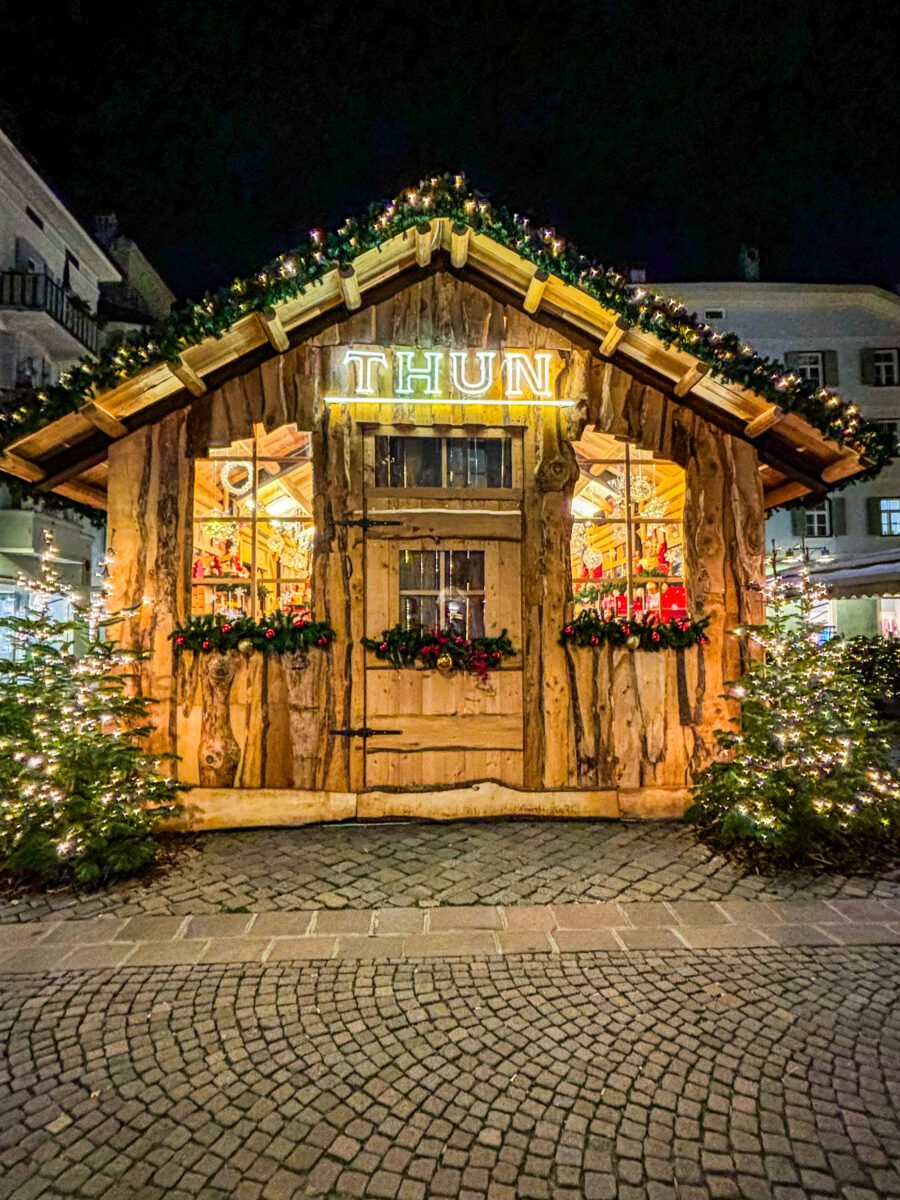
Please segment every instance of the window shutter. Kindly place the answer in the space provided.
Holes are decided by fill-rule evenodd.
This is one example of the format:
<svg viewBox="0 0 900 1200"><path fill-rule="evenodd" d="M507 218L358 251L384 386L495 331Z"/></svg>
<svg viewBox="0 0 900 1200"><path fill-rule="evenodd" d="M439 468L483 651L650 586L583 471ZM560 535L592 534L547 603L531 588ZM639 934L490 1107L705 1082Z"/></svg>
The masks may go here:
<svg viewBox="0 0 900 1200"><path fill-rule="evenodd" d="M880 497L867 497L866 501L867 513L867 532L871 535L882 535L880 504Z"/></svg>
<svg viewBox="0 0 900 1200"><path fill-rule="evenodd" d="M0 331L0 388L14 388L16 380L16 364L17 360L16 351L16 339L13 333L5 331Z"/></svg>
<svg viewBox="0 0 900 1200"><path fill-rule="evenodd" d="M847 534L846 515L846 500L843 498L837 498L830 501L831 525L832 536L837 537L843 536Z"/></svg>
<svg viewBox="0 0 900 1200"><path fill-rule="evenodd" d="M876 382L875 373L874 349L862 349L860 352L860 375L862 384L868 386L875 386Z"/></svg>
<svg viewBox="0 0 900 1200"><path fill-rule="evenodd" d="M826 350L822 352L823 370L823 381L826 387L838 387L839 379L837 353L831 350Z"/></svg>
<svg viewBox="0 0 900 1200"><path fill-rule="evenodd" d="M799 364L799 352L793 351L787 351L784 356L785 364L788 368L795 369Z"/></svg>
<svg viewBox="0 0 900 1200"><path fill-rule="evenodd" d="M794 536L799 537L805 535L806 523L806 509L797 507L791 510L791 531Z"/></svg>

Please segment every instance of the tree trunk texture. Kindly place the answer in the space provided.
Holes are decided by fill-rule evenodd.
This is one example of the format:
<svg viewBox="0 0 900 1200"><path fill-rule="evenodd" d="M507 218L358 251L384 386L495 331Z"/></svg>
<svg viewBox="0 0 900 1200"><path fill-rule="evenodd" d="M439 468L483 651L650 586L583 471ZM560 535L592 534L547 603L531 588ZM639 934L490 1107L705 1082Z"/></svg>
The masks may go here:
<svg viewBox="0 0 900 1200"><path fill-rule="evenodd" d="M234 784L241 755L240 748L232 730L230 696L239 661L237 654L212 651L202 656L200 671L202 706L202 718L199 748L199 782L204 787L230 787Z"/></svg>
<svg viewBox="0 0 900 1200"><path fill-rule="evenodd" d="M741 669L738 641L726 633L737 624L759 619L763 562L763 511L757 459L753 447L721 433L686 409L523 313L447 273L435 273L236 378L178 412L111 445L109 459L109 524L116 606L140 606L124 626L124 643L150 652L139 686L156 698L154 748L181 754L180 776L189 782L229 776L241 787L291 787L353 792L364 785L363 742L334 732L365 723L365 659L361 644L365 613L364 533L348 521L365 515L361 422L446 426L504 424L522 429L525 468L521 544L524 787L534 789L683 788L715 751L714 731L727 725L734 708L721 694ZM311 650L307 666L294 656L229 657L215 679L205 656L176 654L168 635L190 610L192 458L254 432L260 422L269 431L289 422L313 435L314 519L313 605L316 618L331 621L337 636L328 651ZM560 646L560 628L571 616L571 499L578 472L571 444L587 423L675 462L686 470L684 549L690 612L710 617L709 646L658 654L607 647L594 650ZM576 404L567 410L486 403L476 417L461 405L325 406L324 396L344 393L343 347L366 343L382 345L557 349L568 359L560 387Z"/></svg>

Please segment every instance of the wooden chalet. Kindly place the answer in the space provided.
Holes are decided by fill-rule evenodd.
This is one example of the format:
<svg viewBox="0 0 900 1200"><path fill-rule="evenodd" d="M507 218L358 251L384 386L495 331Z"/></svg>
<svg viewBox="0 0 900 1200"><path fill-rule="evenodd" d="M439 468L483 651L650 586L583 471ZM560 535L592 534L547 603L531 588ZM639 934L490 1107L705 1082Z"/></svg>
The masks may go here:
<svg viewBox="0 0 900 1200"><path fill-rule="evenodd" d="M141 686L156 699L154 747L176 756L198 827L411 815L438 818L514 813L583 816L664 816L682 812L693 774L708 761L730 712L724 684L740 672L740 644L727 631L758 617L766 508L811 493L816 496L864 466L859 450L829 439L807 420L742 386L719 380L694 356L622 321L589 294L464 223L440 216L399 233L271 309L242 316L225 334L186 348L177 363L153 365L6 448L0 466L38 486L107 511L114 608L133 608L120 636L148 653ZM308 613L334 630L326 645L280 654L250 648L204 651L176 638L194 616L226 625ZM512 648L479 672L448 669L447 655L399 668L380 651L419 624L474 643L506 632ZM679 629L702 617L704 638L674 647L636 644L635 628ZM582 612L606 625L595 643L565 637Z"/></svg>

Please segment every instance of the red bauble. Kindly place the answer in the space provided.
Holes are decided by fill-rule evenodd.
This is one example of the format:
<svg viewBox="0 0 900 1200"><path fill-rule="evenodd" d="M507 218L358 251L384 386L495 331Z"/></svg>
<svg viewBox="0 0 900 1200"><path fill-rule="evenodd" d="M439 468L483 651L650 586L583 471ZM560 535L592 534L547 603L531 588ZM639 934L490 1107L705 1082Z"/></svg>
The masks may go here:
<svg viewBox="0 0 900 1200"><path fill-rule="evenodd" d="M183 646L185 642L185 638L180 635L175 638L175 642L177 646Z"/></svg>
<svg viewBox="0 0 900 1200"><path fill-rule="evenodd" d="M222 625L222 632L227 633L231 631L232 627L231 623L227 623Z"/></svg>
<svg viewBox="0 0 900 1200"><path fill-rule="evenodd" d="M379 645L379 649L382 653L388 651L389 647L387 642L383 642Z"/></svg>
<svg viewBox="0 0 900 1200"><path fill-rule="evenodd" d="M294 615L292 622L294 627L301 628L309 623L305 618L299 615Z"/></svg>
<svg viewBox="0 0 900 1200"><path fill-rule="evenodd" d="M598 645L600 640L598 636L594 635L590 637L590 645Z"/></svg>
<svg viewBox="0 0 900 1200"><path fill-rule="evenodd" d="M318 646L324 646L328 644L328 638L324 636L320 636L317 642Z"/></svg>
<svg viewBox="0 0 900 1200"><path fill-rule="evenodd" d="M207 639L202 642L202 649L207 652L210 648L210 643Z"/></svg>
<svg viewBox="0 0 900 1200"><path fill-rule="evenodd" d="M273 639L276 635L276 630L270 628L265 631L265 635L266 639Z"/></svg>

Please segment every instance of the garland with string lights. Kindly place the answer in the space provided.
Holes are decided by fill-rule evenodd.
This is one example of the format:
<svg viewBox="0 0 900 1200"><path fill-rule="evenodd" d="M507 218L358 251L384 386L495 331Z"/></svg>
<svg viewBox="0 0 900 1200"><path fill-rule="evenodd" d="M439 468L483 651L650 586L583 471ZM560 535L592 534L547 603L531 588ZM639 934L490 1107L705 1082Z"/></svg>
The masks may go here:
<svg viewBox="0 0 900 1200"><path fill-rule="evenodd" d="M658 620L653 613L629 619L613 617L605 617L593 610L583 610L573 621L564 626L560 638L561 645L571 644L580 647L598 648L606 644L636 650L654 651L685 648L697 645L707 645L709 640L705 632L710 619L691 620L684 618L672 618L667 621Z"/></svg>
<svg viewBox="0 0 900 1200"><path fill-rule="evenodd" d="M326 621L314 621L305 613L291 614L279 611L256 619L249 617L228 618L222 615L208 614L189 618L187 622L173 631L170 637L178 651L211 652L228 653L234 651L249 655L256 651L281 654L288 653L304 653L312 648L325 649L332 643L336 633Z"/></svg>
<svg viewBox="0 0 900 1200"><path fill-rule="evenodd" d="M498 636L468 639L451 628L439 629L415 623L407 626L399 624L383 631L380 638L363 638L361 643L380 660L388 662L397 669L410 667L435 668L444 672L461 671L484 679L490 671L499 668L503 659L515 655L515 650L505 628Z"/></svg>
<svg viewBox="0 0 900 1200"><path fill-rule="evenodd" d="M129 332L96 359L86 357L62 375L58 385L38 391L38 405L19 405L0 417L0 443L7 442L74 409L155 364L175 362L183 351L209 337L221 337L241 318L302 295L332 269L350 264L357 256L435 218L445 217L509 248L547 272L586 292L625 323L655 335L667 348L673 345L707 364L713 377L745 387L784 409L800 413L829 438L856 445L872 460L873 466L853 477L852 483L873 475L893 457L893 435L861 419L858 408L833 392L801 378L777 361L760 355L735 334L719 332L690 313L681 302L629 285L623 274L590 261L551 228L533 224L528 218L493 205L484 195L470 189L463 174L434 176L401 193L393 202L373 205L362 219L348 218L336 231L312 230L306 244L280 256L250 279L236 279L230 286L207 294L200 302L180 307L158 326Z"/></svg>
<svg viewBox="0 0 900 1200"><path fill-rule="evenodd" d="M874 708L881 687L861 680L854 646L838 637L823 641L823 629L813 619L813 612L827 597L827 589L811 582L808 563L789 576L772 575L764 586L768 617L764 624L735 629L734 634L757 648L757 656L745 655L746 673L728 689L741 708L731 730L716 732L722 756L697 777L686 819L695 825L705 841L754 870L801 865L855 871L900 854L900 779L891 765L887 728Z"/></svg>

